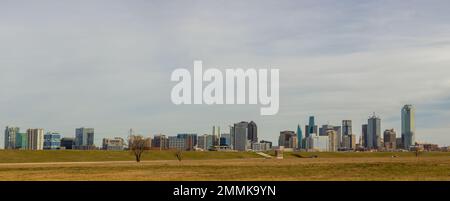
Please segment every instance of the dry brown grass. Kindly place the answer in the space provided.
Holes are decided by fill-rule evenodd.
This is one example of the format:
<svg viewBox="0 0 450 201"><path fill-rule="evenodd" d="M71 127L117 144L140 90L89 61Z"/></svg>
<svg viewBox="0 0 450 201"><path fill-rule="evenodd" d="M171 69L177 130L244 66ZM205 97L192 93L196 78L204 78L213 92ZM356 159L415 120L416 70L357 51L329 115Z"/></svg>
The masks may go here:
<svg viewBox="0 0 450 201"><path fill-rule="evenodd" d="M282 160L270 159L231 159L209 160L184 160L180 162L175 160L162 160L146 161L139 163L123 161L119 162L76 162L56 163L0 164L0 180L79 180L83 181L92 180L116 180L125 181L148 180L187 180L191 181L202 180L244 180L248 181L259 180L276 180L280 181L297 180L389 180L450 180L450 156L441 157L423 157L418 159L414 157L395 158L385 157L329 158L291 158Z"/></svg>

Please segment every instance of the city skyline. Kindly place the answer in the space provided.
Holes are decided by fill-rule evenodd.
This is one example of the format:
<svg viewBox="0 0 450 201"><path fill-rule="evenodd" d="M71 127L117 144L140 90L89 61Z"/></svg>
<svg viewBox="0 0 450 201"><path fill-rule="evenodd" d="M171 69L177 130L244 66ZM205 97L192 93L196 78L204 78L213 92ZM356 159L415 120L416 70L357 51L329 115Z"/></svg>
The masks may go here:
<svg viewBox="0 0 450 201"><path fill-rule="evenodd" d="M308 116L314 115L317 126L325 124L341 125L342 120L352 120L354 134L361 136L361 126L374 111L382 118L382 130L394 128L399 136L401 132L400 108L407 103L416 106L416 140L450 146L449 130L450 106L450 60L447 54L450 50L450 16L447 9L450 5L449 1L417 2L371 2L279 1L212 2L204 1L170 3L166 2L135 2L111 1L106 4L100 1L79 2L73 1L62 2L47 0L46 1L23 3L11 1L0 3L0 92L3 96L0 100L0 126L16 125L22 128L43 128L72 136L75 128L83 126L96 129L96 145L102 137L125 135L130 127L145 135L193 132L201 134L211 132L211 124L225 128L241 119L258 122L258 138L276 142L280 130L295 130L298 123L303 127L308 124ZM170 100L171 87L170 74L177 68L191 69L193 60L202 60L205 68L280 68L280 102L278 115L261 117L257 105L173 105ZM1 147L4 139L0 138Z"/></svg>
<svg viewBox="0 0 450 201"><path fill-rule="evenodd" d="M309 116L308 125L305 125L305 133L313 134L319 136L329 136L329 130L334 131L331 135L336 135L336 143L344 148L354 147L355 143L370 149L379 149L385 147L383 143L385 136L389 136L388 140L395 140L385 132L396 133L395 128L383 128L381 124L382 120L375 112L368 119L366 124L361 124L361 134L354 133L352 127L352 120L342 120L342 125L338 126L331 125L328 122L320 127L315 122L315 116ZM221 144L219 137L223 134L232 136L233 142L228 142L230 146L241 146L237 149L243 151L247 149L242 147L251 146L252 143L258 143L257 124L253 121L248 122L242 121L226 127L230 130L221 130L220 126L212 125L212 133L199 133L195 131L190 133L197 137L210 136L212 145L217 146ZM61 136L59 132L53 130L35 129L27 129L27 133L22 133L26 135L31 130L41 130L42 143L44 140L44 131L48 135L58 134L58 139L62 137L67 138L74 137L74 146L79 147L84 147L91 150L90 146L95 147L101 147L96 142L102 141L118 137L124 139L132 135L138 134L150 138L160 135L177 138L181 135L188 135L184 132L173 134L162 133L152 134L135 133L132 127L129 130L128 135L105 136L95 139L94 134L94 128L88 128L83 127L76 128L74 136L65 135ZM415 141L416 136L415 129L415 106L408 104L403 106L401 110L402 126L401 134L394 139L401 142L391 142L389 143L405 144L406 149L417 143L430 143L423 141ZM9 125L5 127L4 136L5 142L8 138L9 143L4 143L4 149L7 145L12 147L16 146L16 141L22 138L15 135L20 133L20 127L13 125ZM301 126L298 123L296 131L285 130L279 132L294 132L295 136L301 141L295 141L295 147L304 148L306 142L301 142L303 133ZM270 137L262 140L263 141L277 142L277 140L272 141ZM207 143L205 138L202 143ZM234 139L240 139L239 142ZM446 146L441 144L437 145ZM238 145L240 143L245 144Z"/></svg>

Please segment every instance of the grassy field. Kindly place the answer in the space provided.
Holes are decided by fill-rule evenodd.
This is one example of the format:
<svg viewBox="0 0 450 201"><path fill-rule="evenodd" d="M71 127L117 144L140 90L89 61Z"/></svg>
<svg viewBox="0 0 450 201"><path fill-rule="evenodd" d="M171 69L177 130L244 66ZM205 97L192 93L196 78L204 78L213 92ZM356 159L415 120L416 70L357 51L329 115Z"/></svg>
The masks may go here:
<svg viewBox="0 0 450 201"><path fill-rule="evenodd" d="M133 156L126 152L82 151L46 151L28 152L0 151L0 180L97 180L123 180L127 181L144 180L187 180L191 181L204 180L212 180L216 181L231 180L249 181L258 180L296 181L323 180L364 180L393 181L400 180L404 181L417 180L423 181L430 180L443 180L450 181L450 153L423 153L417 158L414 153L285 153L285 159L264 159L253 153L198 152L184 152L184 159L180 162L176 160L175 153L170 151L152 151L145 154L145 161L139 163L133 162ZM318 155L318 158L305 158L311 155Z"/></svg>
<svg viewBox="0 0 450 201"><path fill-rule="evenodd" d="M55 162L82 162L105 161L131 161L135 160L134 155L127 151L106 151L96 150L92 151L72 150L51 150L39 151L17 150L0 150L0 163L20 163ZM183 158L187 160L212 159L228 159L251 158L260 158L260 156L254 153L248 152L183 152ZM142 155L142 160L176 160L176 151L147 151Z"/></svg>

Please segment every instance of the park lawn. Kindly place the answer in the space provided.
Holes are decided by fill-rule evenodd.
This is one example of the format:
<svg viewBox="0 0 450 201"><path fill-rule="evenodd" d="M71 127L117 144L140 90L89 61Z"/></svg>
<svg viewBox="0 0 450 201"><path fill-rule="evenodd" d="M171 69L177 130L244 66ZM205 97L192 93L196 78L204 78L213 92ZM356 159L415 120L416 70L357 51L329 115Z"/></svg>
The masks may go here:
<svg viewBox="0 0 450 201"><path fill-rule="evenodd" d="M54 162L83 162L106 161L131 161L135 160L134 155L128 151L114 151L92 150L89 151L85 150L45 150L41 151L21 150L0 150L0 163L31 163ZM254 158L261 158L261 156L251 152L197 152L187 151L182 153L183 158L189 160L212 159L231 159ZM141 160L177 160L176 155L176 151L164 150L165 151L154 150L144 152Z"/></svg>
<svg viewBox="0 0 450 201"><path fill-rule="evenodd" d="M402 157L398 158L380 157L361 157L321 158L307 159L303 158L277 159L258 159L254 158L244 159L219 159L197 160L184 160L180 161L174 160L152 160L139 163L133 162L99 162L90 164L84 163L40 164L0 164L0 180L35 180L56 181L60 180L81 181L177 181L181 180L188 181L331 181L416 181L441 180L450 181L450 159L446 156L434 156L432 157Z"/></svg>

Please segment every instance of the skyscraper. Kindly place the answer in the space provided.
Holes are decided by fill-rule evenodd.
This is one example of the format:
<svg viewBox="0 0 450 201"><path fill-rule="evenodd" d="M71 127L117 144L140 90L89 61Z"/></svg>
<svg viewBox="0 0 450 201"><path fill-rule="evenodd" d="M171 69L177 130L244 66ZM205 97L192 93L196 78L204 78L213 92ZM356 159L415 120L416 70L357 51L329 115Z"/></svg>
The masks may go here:
<svg viewBox="0 0 450 201"><path fill-rule="evenodd" d="M43 150L44 140L44 130L42 129L27 129L27 134L28 150Z"/></svg>
<svg viewBox="0 0 450 201"><path fill-rule="evenodd" d="M374 114L373 116L368 119L367 138L367 148L372 149L377 149L381 147L381 119Z"/></svg>
<svg viewBox="0 0 450 201"><path fill-rule="evenodd" d="M342 123L342 127L343 135L349 135L353 134L352 131L352 121L350 120L343 120Z"/></svg>
<svg viewBox="0 0 450 201"><path fill-rule="evenodd" d="M74 148L77 149L93 149L94 147L94 128L87 128L81 127L83 128L77 128L76 131L75 140L75 144Z"/></svg>
<svg viewBox="0 0 450 201"><path fill-rule="evenodd" d="M297 133L298 149L302 149L303 147L303 136L302 131L300 125L298 125L297 129Z"/></svg>
<svg viewBox="0 0 450 201"><path fill-rule="evenodd" d="M212 140L213 146L219 146L220 144L220 138L221 134L220 127L218 126L213 126L212 136Z"/></svg>
<svg viewBox="0 0 450 201"><path fill-rule="evenodd" d="M308 130L308 134L316 133L317 135L317 131L314 131L315 123L315 118L314 116L310 116L309 119Z"/></svg>
<svg viewBox="0 0 450 201"><path fill-rule="evenodd" d="M255 143L258 142L257 131L257 126L255 122L251 121L248 125L248 141L249 139L251 143Z"/></svg>
<svg viewBox="0 0 450 201"><path fill-rule="evenodd" d="M242 151L247 151L250 147L249 148L250 144L248 138L248 122L242 121L243 122L236 123L233 128L234 140L233 146L235 150Z"/></svg>
<svg viewBox="0 0 450 201"><path fill-rule="evenodd" d="M278 144L280 146L284 146L284 148L289 148L296 149L298 144L298 140L296 135L294 131L281 131L280 134Z"/></svg>
<svg viewBox="0 0 450 201"><path fill-rule="evenodd" d="M16 134L20 132L20 128L16 127L8 127L8 125L5 129L4 144L4 149L15 149L16 145Z"/></svg>
<svg viewBox="0 0 450 201"><path fill-rule="evenodd" d="M363 124L362 127L362 146L366 148L367 148L368 140L368 136L367 134L368 130L368 126L367 124Z"/></svg>
<svg viewBox="0 0 450 201"><path fill-rule="evenodd" d="M413 145L415 144L415 108L411 105L406 105L402 108L401 113L401 131L401 135L403 143L403 148L408 149Z"/></svg>
<svg viewBox="0 0 450 201"><path fill-rule="evenodd" d="M385 149L390 150L395 150L396 148L396 133L394 129L388 129L384 131L383 140L384 138L384 145Z"/></svg>

